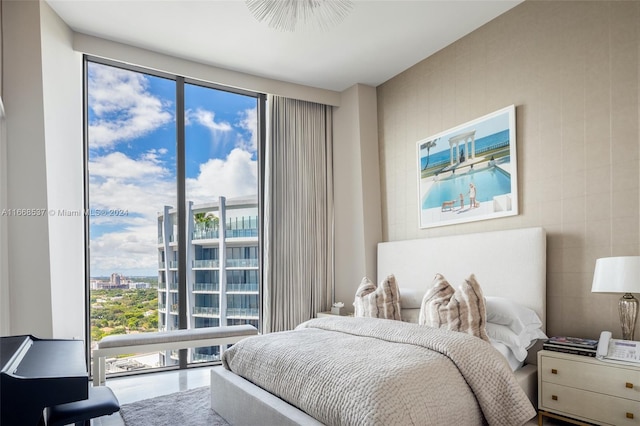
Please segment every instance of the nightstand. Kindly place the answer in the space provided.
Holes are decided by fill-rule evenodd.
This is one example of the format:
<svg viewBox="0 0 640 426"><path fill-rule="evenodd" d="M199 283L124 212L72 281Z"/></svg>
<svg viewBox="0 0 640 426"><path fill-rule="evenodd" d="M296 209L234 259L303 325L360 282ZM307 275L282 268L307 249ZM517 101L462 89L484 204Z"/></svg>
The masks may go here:
<svg viewBox="0 0 640 426"><path fill-rule="evenodd" d="M544 416L560 419L572 423L582 425L586 422L602 425L640 425L640 364L624 364L601 361L591 357L544 350L538 352L538 425L542 425Z"/></svg>
<svg viewBox="0 0 640 426"><path fill-rule="evenodd" d="M325 312L320 312L316 313L316 318L326 317L337 316L351 317L354 315L352 314L344 315L340 315L334 314L330 311L323 311Z"/></svg>

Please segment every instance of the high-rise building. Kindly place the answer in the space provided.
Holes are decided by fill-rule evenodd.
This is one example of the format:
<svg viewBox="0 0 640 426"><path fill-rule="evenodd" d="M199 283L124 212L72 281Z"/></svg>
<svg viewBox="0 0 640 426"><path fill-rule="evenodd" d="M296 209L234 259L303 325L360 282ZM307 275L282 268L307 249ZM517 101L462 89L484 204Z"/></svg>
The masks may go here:
<svg viewBox="0 0 640 426"><path fill-rule="evenodd" d="M211 327L240 324L250 324L258 327L259 318L260 284L258 222L258 209L256 196L227 199L223 196L211 203L195 205L189 201L187 212L187 272L187 298L188 328ZM158 215L158 326L161 331L178 330L178 283L177 210L165 205L163 212ZM216 346L190 349L188 358L190 362L219 360L220 348ZM170 365L177 363L177 353L160 353L160 365Z"/></svg>
<svg viewBox="0 0 640 426"><path fill-rule="evenodd" d="M121 275L120 275L116 273L112 273L110 277L110 286L113 287L119 287L121 284Z"/></svg>

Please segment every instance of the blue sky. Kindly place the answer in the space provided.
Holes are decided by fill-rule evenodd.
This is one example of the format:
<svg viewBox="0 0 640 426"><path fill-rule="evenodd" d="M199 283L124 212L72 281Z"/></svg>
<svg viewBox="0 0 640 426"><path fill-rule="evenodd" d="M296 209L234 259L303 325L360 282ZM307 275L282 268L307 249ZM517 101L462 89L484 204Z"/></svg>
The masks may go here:
<svg viewBox="0 0 640 426"><path fill-rule="evenodd" d="M427 138L418 142L419 147L423 143L433 139L440 138L437 142L435 147L431 148L430 153L432 154L450 149L448 138L458 134L474 130L476 131L475 138L477 140L489 135L491 135L509 128L509 112L505 111L490 118L480 118L453 128ZM423 148L420 152L420 157L426 156L427 150Z"/></svg>
<svg viewBox="0 0 640 426"><path fill-rule="evenodd" d="M126 215L91 217L90 227L91 276L105 276L115 272L129 276L157 274L157 215L165 205L176 207L176 160L175 81L98 64L90 63L88 72L90 208L95 209L112 209L124 211ZM257 133L256 98L188 84L185 88L186 160L187 199L197 204L212 201L219 196L232 197L257 193Z"/></svg>

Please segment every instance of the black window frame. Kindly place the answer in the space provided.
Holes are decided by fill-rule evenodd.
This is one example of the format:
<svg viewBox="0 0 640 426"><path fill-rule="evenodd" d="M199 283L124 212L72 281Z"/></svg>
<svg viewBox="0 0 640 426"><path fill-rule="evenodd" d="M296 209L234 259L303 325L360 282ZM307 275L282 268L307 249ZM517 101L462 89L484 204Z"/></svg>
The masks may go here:
<svg viewBox="0 0 640 426"><path fill-rule="evenodd" d="M177 75L140 66L85 54L82 63L83 87L83 186L85 211L89 211L89 176L88 163L89 159L88 70L88 63L91 62L176 81L176 148L177 158L176 165L177 183L178 259L179 284L178 288L179 312L178 316L179 328L187 328L186 300L187 296L186 261L188 248L186 244L186 200L185 153L185 125L184 86L189 84L256 98L257 112L257 129L258 144L257 149L258 187L258 225L259 229L258 242L259 274L259 315L258 324L261 329L263 322L263 265L264 251L263 236L265 165L266 127L266 94L227 86L211 82ZM91 366L91 308L90 303L91 293L90 280L90 230L89 215L84 216L84 265L85 295L84 299L85 309L85 347L88 370L92 373ZM177 368L182 369L193 367L187 360L187 349L179 351L179 366L167 367L173 369Z"/></svg>

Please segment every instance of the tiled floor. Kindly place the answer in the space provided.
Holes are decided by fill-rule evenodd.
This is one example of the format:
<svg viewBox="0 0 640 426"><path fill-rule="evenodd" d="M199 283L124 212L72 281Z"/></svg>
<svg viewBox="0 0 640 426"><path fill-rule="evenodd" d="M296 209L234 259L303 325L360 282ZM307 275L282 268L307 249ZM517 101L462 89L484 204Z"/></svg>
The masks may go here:
<svg viewBox="0 0 640 426"><path fill-rule="evenodd" d="M210 367L202 367L183 370L142 374L126 377L111 378L106 380L106 385L113 390L121 405L137 401L208 385L210 384ZM106 416L92 421L92 425L97 426L124 426L124 423L118 412L110 416Z"/></svg>

